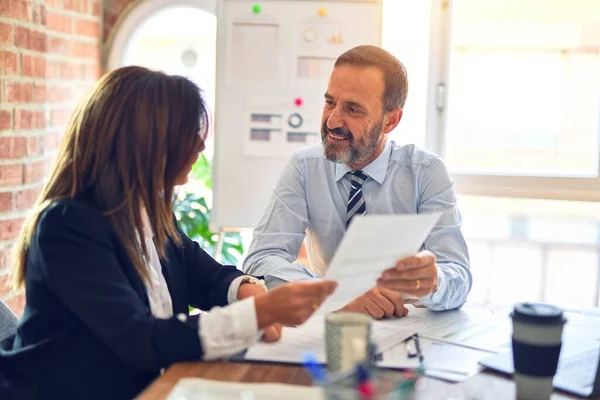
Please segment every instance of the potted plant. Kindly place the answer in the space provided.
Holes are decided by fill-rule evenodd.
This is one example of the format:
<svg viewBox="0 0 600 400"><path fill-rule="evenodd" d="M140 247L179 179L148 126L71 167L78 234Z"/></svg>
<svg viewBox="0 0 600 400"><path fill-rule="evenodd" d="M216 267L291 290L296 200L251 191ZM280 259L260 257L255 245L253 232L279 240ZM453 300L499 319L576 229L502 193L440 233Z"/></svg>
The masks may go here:
<svg viewBox="0 0 600 400"><path fill-rule="evenodd" d="M174 205L175 216L182 230L192 239L198 242L204 250L213 256L218 240L218 233L210 231L210 223L211 213L208 199L212 198L211 164L202 153L192 170L190 182L185 187L180 189L177 200ZM243 254L243 243L242 236L238 233L227 233L224 240L220 256L224 264L236 265Z"/></svg>

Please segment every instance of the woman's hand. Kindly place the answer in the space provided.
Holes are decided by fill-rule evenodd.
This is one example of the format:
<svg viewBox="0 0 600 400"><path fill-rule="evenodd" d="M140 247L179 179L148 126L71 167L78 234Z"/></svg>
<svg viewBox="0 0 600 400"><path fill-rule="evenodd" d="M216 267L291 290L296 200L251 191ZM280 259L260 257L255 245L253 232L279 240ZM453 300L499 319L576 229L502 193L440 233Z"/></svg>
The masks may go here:
<svg viewBox="0 0 600 400"><path fill-rule="evenodd" d="M246 282L241 284L238 290L238 299L241 300L245 298L252 297L256 297L261 295L265 295L267 291L265 287L261 285ZM263 331L262 340L266 342L273 342L277 341L281 338L282 326L279 324L274 324L264 328Z"/></svg>
<svg viewBox="0 0 600 400"><path fill-rule="evenodd" d="M255 304L259 330L277 323L284 325L293 326L298 325L303 323L337 287L337 283L332 281L321 281L317 282L297 282L285 284L276 288L268 293L255 297Z"/></svg>

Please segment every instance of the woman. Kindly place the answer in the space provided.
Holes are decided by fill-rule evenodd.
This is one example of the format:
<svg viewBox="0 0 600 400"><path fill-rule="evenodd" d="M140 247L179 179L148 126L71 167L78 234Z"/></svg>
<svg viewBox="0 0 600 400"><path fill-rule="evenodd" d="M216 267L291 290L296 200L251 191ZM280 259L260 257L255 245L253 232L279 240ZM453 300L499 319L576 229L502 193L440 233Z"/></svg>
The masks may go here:
<svg viewBox="0 0 600 400"><path fill-rule="evenodd" d="M335 283L327 282L289 284L268 293L256 279L245 276L235 268L218 264L178 228L173 216L174 187L184 183L204 144L209 118L198 87L187 79L137 67L125 67L102 77L76 109L63 139L56 163L33 211L26 221L16 248L14 282L17 288L25 288L26 304L16 337L4 342L0 355L0 378L6 391L27 388L21 395L37 398L88 398L109 399L132 398L157 377L161 369L179 361L216 359L234 354L254 343L262 329L266 340L278 340L282 324L301 324L335 288ZM209 312L197 317L188 316L188 304Z"/></svg>

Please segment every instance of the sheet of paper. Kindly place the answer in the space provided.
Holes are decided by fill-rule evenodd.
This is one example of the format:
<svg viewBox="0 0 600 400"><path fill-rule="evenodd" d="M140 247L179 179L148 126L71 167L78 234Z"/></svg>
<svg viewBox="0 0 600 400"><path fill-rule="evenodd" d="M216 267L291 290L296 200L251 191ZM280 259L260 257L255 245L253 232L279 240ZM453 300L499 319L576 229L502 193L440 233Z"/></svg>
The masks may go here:
<svg viewBox="0 0 600 400"><path fill-rule="evenodd" d="M250 399L273 400L281 399L281 394L285 392L285 398L289 400L324 399L322 388L316 387L268 383L256 383L226 382L196 378L182 378L177 384L170 393L166 400L179 400L183 399L192 400L238 400Z"/></svg>
<svg viewBox="0 0 600 400"><path fill-rule="evenodd" d="M470 308L466 307L461 309L441 312L434 312L424 308L417 308L409 309L409 315L413 314L419 318L410 327L421 336L431 339L459 344L477 349L495 352L500 352L510 346L510 326L505 316L495 314L494 312L485 308L477 307ZM406 323L403 319L392 319L381 323L402 326Z"/></svg>
<svg viewBox="0 0 600 400"><path fill-rule="evenodd" d="M492 353L428 339L420 337L419 341L423 355L423 361L425 369L425 375L453 382L458 382L466 379L478 373L481 369L477 362L489 357ZM377 366L386 368L403 369L413 369L419 367L419 359L407 357L409 356L405 345L399 345L387 351L382 354L382 360L377 362Z"/></svg>
<svg viewBox="0 0 600 400"><path fill-rule="evenodd" d="M326 363L325 337L325 329L324 316L312 318L306 323L296 328L284 327L281 340L273 343L260 342L249 348L244 359L257 361L278 362L297 364L302 363L303 357L308 351L315 354L318 362ZM418 316L409 314L404 320L407 324L396 326L378 321L373 322L371 334L373 343L377 346L378 353L386 351L400 344L406 338L414 333L413 329L409 327L411 322L416 322Z"/></svg>
<svg viewBox="0 0 600 400"><path fill-rule="evenodd" d="M253 14L247 4L231 2L225 3L227 17L223 25L226 30L226 45L225 76L227 85L231 87L282 87L286 82L284 43L281 39L285 29L285 18L278 13L264 11L258 14Z"/></svg>
<svg viewBox="0 0 600 400"><path fill-rule="evenodd" d="M321 306L316 312L320 314L338 310L360 295L372 288L383 271L393 266L396 261L417 252L440 217L439 213L429 214L368 215L355 217L337 249L324 277L339 282L336 291Z"/></svg>

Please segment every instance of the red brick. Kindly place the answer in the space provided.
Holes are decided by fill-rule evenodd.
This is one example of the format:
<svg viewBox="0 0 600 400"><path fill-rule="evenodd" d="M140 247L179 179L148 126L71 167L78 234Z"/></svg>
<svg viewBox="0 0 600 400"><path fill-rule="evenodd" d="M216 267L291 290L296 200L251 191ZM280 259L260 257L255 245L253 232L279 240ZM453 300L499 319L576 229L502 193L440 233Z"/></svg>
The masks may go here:
<svg viewBox="0 0 600 400"><path fill-rule="evenodd" d="M33 97L33 84L28 82L9 82L5 81L6 100L9 102L16 102L27 103L32 101Z"/></svg>
<svg viewBox="0 0 600 400"><path fill-rule="evenodd" d="M59 133L55 132L53 133L46 133L43 140L43 145L44 151L52 151L58 149L60 140L60 136Z"/></svg>
<svg viewBox="0 0 600 400"><path fill-rule="evenodd" d="M101 73L101 66L98 64L87 64L83 66L83 78L87 80L96 80L100 77Z"/></svg>
<svg viewBox="0 0 600 400"><path fill-rule="evenodd" d="M34 23L46 26L46 13L45 6L43 5L37 5L39 6L33 8L32 13L32 19Z"/></svg>
<svg viewBox="0 0 600 400"><path fill-rule="evenodd" d="M95 60L99 60L100 53L100 49L98 44L79 41L72 41L71 43L69 55L72 57L94 59Z"/></svg>
<svg viewBox="0 0 600 400"><path fill-rule="evenodd" d="M64 102L73 98L71 96L71 89L67 86L47 86L46 89L46 102L53 103L57 103Z"/></svg>
<svg viewBox="0 0 600 400"><path fill-rule="evenodd" d="M99 22L85 19L77 18L75 21L75 28L74 33L79 35L92 37L94 38L98 38L100 34L100 26Z"/></svg>
<svg viewBox="0 0 600 400"><path fill-rule="evenodd" d="M88 12L87 7L88 2L83 0L63 0L64 7L65 9L73 11L82 13L86 13Z"/></svg>
<svg viewBox="0 0 600 400"><path fill-rule="evenodd" d="M27 153L27 139L24 137L8 137L0 137L0 158L5 159L15 158L19 158L24 157Z"/></svg>
<svg viewBox="0 0 600 400"><path fill-rule="evenodd" d="M0 192L0 212L5 212L12 211L13 209L13 197L12 192Z"/></svg>
<svg viewBox="0 0 600 400"><path fill-rule="evenodd" d="M19 317L22 315L25 307L26 302L25 295L23 294L18 294L20 295L16 295L9 299L5 300L6 305Z"/></svg>
<svg viewBox="0 0 600 400"><path fill-rule="evenodd" d="M38 137L33 136L35 137L28 137L27 140L27 155L30 156L36 156L40 154L40 150L39 141Z"/></svg>
<svg viewBox="0 0 600 400"><path fill-rule="evenodd" d="M100 2L96 0L93 4L93 11L92 11L94 16L99 17L102 15L101 6Z"/></svg>
<svg viewBox="0 0 600 400"><path fill-rule="evenodd" d="M47 52L47 37L45 33L31 30L23 27L18 26L16 29L15 40L15 44L17 47L24 48L36 51L43 52Z"/></svg>
<svg viewBox="0 0 600 400"><path fill-rule="evenodd" d="M50 79L59 77L57 70L59 64L50 60L46 60L45 65L45 78L50 78Z"/></svg>
<svg viewBox="0 0 600 400"><path fill-rule="evenodd" d="M28 183L38 182L42 180L46 174L46 163L43 159L43 161L39 161L30 163L24 165L23 182Z"/></svg>
<svg viewBox="0 0 600 400"><path fill-rule="evenodd" d="M0 165L0 185L14 185L21 184L23 179L23 166L20 164L7 164L3 165Z"/></svg>
<svg viewBox="0 0 600 400"><path fill-rule="evenodd" d="M69 55L69 41L63 38L53 37L49 37L48 42L48 52L54 54Z"/></svg>
<svg viewBox="0 0 600 400"><path fill-rule="evenodd" d="M0 110L0 130L8 130L12 129L12 112L7 110Z"/></svg>
<svg viewBox="0 0 600 400"><path fill-rule="evenodd" d="M62 14L57 12L52 12L50 11L46 13L46 25L48 29L52 31L56 31L66 33L72 33L72 19L70 16Z"/></svg>
<svg viewBox="0 0 600 400"><path fill-rule="evenodd" d="M29 14L28 5L25 0L0 0L0 13L3 17L16 19L24 21L29 21Z"/></svg>
<svg viewBox="0 0 600 400"><path fill-rule="evenodd" d="M45 120L45 113L42 111L34 111L33 114L32 121L32 125L34 129L45 129L46 125Z"/></svg>
<svg viewBox="0 0 600 400"><path fill-rule="evenodd" d="M44 102L46 99L46 89L45 91L46 86L45 83L34 83L33 86L33 101L38 102Z"/></svg>
<svg viewBox="0 0 600 400"><path fill-rule="evenodd" d="M15 125L14 130L28 130L32 128L33 111L28 110L17 110L15 113Z"/></svg>
<svg viewBox="0 0 600 400"><path fill-rule="evenodd" d="M15 113L15 123L14 130L45 129L45 116L43 111L17 110Z"/></svg>
<svg viewBox="0 0 600 400"><path fill-rule="evenodd" d="M8 75L17 74L17 55L15 52L7 51L0 51L0 75Z"/></svg>
<svg viewBox="0 0 600 400"><path fill-rule="evenodd" d="M71 62L72 63L67 62L59 64L59 70L58 77L65 79L81 79L82 73L82 69L80 64Z"/></svg>
<svg viewBox="0 0 600 400"><path fill-rule="evenodd" d="M39 195L42 185L32 188L14 192L14 204L17 211L27 210L33 207Z"/></svg>
<svg viewBox="0 0 600 400"><path fill-rule="evenodd" d="M63 0L45 0L45 4L46 8L63 9Z"/></svg>
<svg viewBox="0 0 600 400"><path fill-rule="evenodd" d="M66 125L68 122L71 114L71 110L67 110L63 109L64 110L53 110L51 113L51 123L53 127L60 127Z"/></svg>
<svg viewBox="0 0 600 400"><path fill-rule="evenodd" d="M42 78L46 77L46 62L45 58L36 56L22 55L21 62L21 66L22 76L28 76Z"/></svg>
<svg viewBox="0 0 600 400"><path fill-rule="evenodd" d="M4 23L0 23L0 44L12 44L13 42L13 29L11 25L9 24Z"/></svg>

